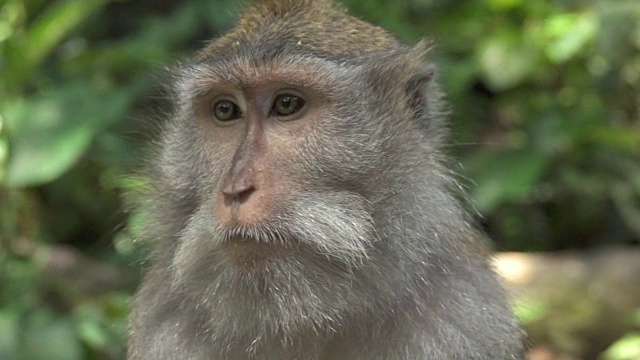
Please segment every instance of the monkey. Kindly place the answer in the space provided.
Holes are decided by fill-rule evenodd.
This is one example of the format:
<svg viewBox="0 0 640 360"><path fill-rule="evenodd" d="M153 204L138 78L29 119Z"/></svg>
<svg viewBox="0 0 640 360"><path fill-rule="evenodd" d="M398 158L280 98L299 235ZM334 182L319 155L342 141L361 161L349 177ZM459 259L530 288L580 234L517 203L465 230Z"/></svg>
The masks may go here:
<svg viewBox="0 0 640 360"><path fill-rule="evenodd" d="M465 207L455 173L448 167L446 109L434 66L427 59L431 44L427 41L407 45L385 29L348 15L345 8L328 0L258 0L246 5L234 27L209 43L189 60L176 66L172 79L173 111L163 126L148 173L150 187L141 208L149 217L141 240L150 244L149 266L132 303L127 359L313 360L440 359L491 360L523 359L523 333L508 304L504 290L491 269L485 236Z"/></svg>

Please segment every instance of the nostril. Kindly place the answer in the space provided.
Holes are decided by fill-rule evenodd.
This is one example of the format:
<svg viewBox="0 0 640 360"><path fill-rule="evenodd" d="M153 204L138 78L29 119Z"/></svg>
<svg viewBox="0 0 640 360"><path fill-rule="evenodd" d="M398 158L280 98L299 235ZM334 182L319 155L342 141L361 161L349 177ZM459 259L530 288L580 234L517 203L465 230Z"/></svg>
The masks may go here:
<svg viewBox="0 0 640 360"><path fill-rule="evenodd" d="M245 202L251 195L256 189L254 189L256 188L252 186L244 190L238 192L235 196L235 200L241 203Z"/></svg>
<svg viewBox="0 0 640 360"><path fill-rule="evenodd" d="M253 185L248 187L242 187L238 188L230 187L223 188L222 193L224 194L225 202L229 205L233 203L242 203L246 202L251 195L256 189Z"/></svg>

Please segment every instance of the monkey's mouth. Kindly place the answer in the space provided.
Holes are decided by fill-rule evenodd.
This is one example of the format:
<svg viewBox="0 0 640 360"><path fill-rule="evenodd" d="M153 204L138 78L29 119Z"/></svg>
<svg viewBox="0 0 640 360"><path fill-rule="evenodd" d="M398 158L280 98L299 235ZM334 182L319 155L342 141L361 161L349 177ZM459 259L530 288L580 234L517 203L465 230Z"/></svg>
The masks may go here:
<svg viewBox="0 0 640 360"><path fill-rule="evenodd" d="M275 231L267 227L258 226L254 225L250 226L242 225L235 226L226 228L221 231L222 239L222 244L240 245L238 244L253 245L270 245L284 247L289 247L292 239L290 235Z"/></svg>
<svg viewBox="0 0 640 360"><path fill-rule="evenodd" d="M223 240L220 247L221 250L234 265L243 268L252 268L259 266L275 259L283 257L291 253L292 238L266 229L254 227L239 226L225 229L222 233Z"/></svg>

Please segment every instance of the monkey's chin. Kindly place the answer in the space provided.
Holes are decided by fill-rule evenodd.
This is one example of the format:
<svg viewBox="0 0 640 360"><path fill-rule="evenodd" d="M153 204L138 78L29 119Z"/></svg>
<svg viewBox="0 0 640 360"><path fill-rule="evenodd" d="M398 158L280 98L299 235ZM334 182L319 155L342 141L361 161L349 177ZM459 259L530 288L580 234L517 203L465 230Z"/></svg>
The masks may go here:
<svg viewBox="0 0 640 360"><path fill-rule="evenodd" d="M290 255L291 249L284 245L271 242L242 238L233 238L221 244L221 252L229 262L236 270L243 271L253 271L263 269L267 269L272 262L280 260Z"/></svg>

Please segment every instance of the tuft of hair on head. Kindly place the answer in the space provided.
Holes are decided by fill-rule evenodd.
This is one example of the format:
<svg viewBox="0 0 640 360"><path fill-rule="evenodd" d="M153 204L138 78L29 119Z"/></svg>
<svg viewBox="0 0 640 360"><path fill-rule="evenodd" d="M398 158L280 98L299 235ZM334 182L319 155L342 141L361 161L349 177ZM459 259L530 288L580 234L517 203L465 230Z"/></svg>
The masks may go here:
<svg viewBox="0 0 640 360"><path fill-rule="evenodd" d="M344 7L327 0L259 0L250 3L243 12L237 24L226 34L214 40L195 57L197 62L234 55L256 55L278 49L278 53L299 54L308 54L319 57L342 61L357 61L361 57L376 53L382 53L407 46L385 29L371 24L349 15Z"/></svg>

